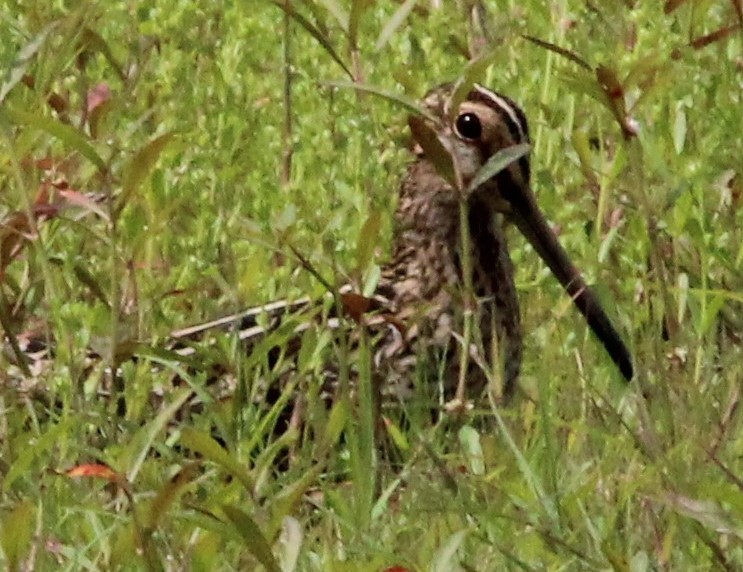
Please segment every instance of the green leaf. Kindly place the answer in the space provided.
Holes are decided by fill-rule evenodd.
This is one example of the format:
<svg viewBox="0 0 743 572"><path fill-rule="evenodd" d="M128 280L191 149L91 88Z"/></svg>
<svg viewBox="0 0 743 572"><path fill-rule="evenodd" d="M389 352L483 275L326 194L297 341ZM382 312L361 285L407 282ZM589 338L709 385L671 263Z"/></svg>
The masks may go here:
<svg viewBox="0 0 743 572"><path fill-rule="evenodd" d="M322 32L303 16L295 11L289 4L280 0L272 0L273 4L281 9L301 25L326 51L336 63L338 63L350 79L354 77L351 71L337 53L326 36Z"/></svg>
<svg viewBox="0 0 743 572"><path fill-rule="evenodd" d="M100 34L91 28L86 26L82 32L82 42L84 42L86 49L91 51L95 50L102 54L109 63L116 73L120 80L125 81L127 78L122 66L116 59L109 45Z"/></svg>
<svg viewBox="0 0 743 572"><path fill-rule="evenodd" d="M707 303L703 306L704 310L698 330L701 335L708 335L712 327L718 323L717 320L720 313L725 307L727 296L718 294L708 298Z"/></svg>
<svg viewBox="0 0 743 572"><path fill-rule="evenodd" d="M219 443L210 436L205 433L189 427L184 427L181 431L180 441L182 445L201 455L205 458L217 464L242 483L245 488L251 495L254 489L254 483L243 465L226 451Z"/></svg>
<svg viewBox="0 0 743 572"><path fill-rule="evenodd" d="M44 44L50 33L57 25L54 21L41 30L38 34L19 51L17 59L15 63L8 73L8 79L4 82L0 88L0 103L1 105L10 92L23 78L33 58Z"/></svg>
<svg viewBox="0 0 743 572"><path fill-rule="evenodd" d="M171 479L158 491L149 508L148 514L147 527L153 529L158 526L162 519L169 509L172 504L181 496L185 487L192 482L198 473L198 463L190 463L180 469L176 475Z"/></svg>
<svg viewBox="0 0 743 572"><path fill-rule="evenodd" d="M468 186L467 190L468 194L472 192L485 182L491 179L510 165L528 154L530 150L530 145L525 143L511 146L500 150L488 160L484 166L479 170Z"/></svg>
<svg viewBox="0 0 743 572"><path fill-rule="evenodd" d="M31 501L22 501L8 515L3 517L0 532L0 544L5 555L7 570L12 571L20 570L22 561L29 551L36 521L35 506Z"/></svg>
<svg viewBox="0 0 743 572"><path fill-rule="evenodd" d="M348 35L350 43L353 48L357 47L358 43L358 34L359 24L364 12L370 5L370 0L352 0L351 10L349 16Z"/></svg>
<svg viewBox="0 0 743 572"><path fill-rule="evenodd" d="M17 478L24 477L28 478L33 473L32 464L35 460L41 459L53 448L65 440L72 430L74 423L72 417L67 417L57 425L46 425L46 432L40 435L34 435L27 431L23 436L28 440L15 443L19 455L13 461L2 482L2 490L7 491L11 490Z"/></svg>
<svg viewBox="0 0 743 572"><path fill-rule="evenodd" d="M395 423L391 420L385 419L384 425L386 433L391 438L394 445L402 451L410 451L410 444L405 432Z"/></svg>
<svg viewBox="0 0 743 572"><path fill-rule="evenodd" d="M380 210L374 209L369 215L363 225L357 242L356 263L359 271L363 271L371 262L374 254L375 249L379 246L379 235L381 227L382 216Z"/></svg>
<svg viewBox="0 0 743 572"><path fill-rule="evenodd" d="M283 520L280 541L280 553L281 567L283 572L294 572L297 568L297 564L303 541L303 533L301 524L298 520L290 516L286 516Z"/></svg>
<svg viewBox="0 0 743 572"><path fill-rule="evenodd" d="M298 505L303 502L303 498L307 492L308 488L314 485L325 469L325 460L317 463L310 468L304 471L297 480L282 488L277 494L272 497L271 512L271 521L267 528L267 536L272 537L280 531L283 523L283 519L292 511L296 510Z"/></svg>
<svg viewBox="0 0 743 572"><path fill-rule="evenodd" d="M281 569L274 557L268 541L252 518L237 507L222 504L221 508L233 525L243 540L246 546L253 556L270 572L281 572Z"/></svg>
<svg viewBox="0 0 743 572"><path fill-rule="evenodd" d="M124 206L132 195L149 174L150 174L163 150L173 137L173 132L167 132L150 141L140 148L129 161L124 169L122 182L123 192L120 202L120 206Z"/></svg>
<svg viewBox="0 0 743 572"><path fill-rule="evenodd" d="M302 333L300 347L297 359L297 373L304 373L310 371L316 365L315 358L317 356L318 342L319 342L318 329L314 327L310 327L306 331Z"/></svg>
<svg viewBox="0 0 743 572"><path fill-rule="evenodd" d="M463 74L457 82L449 102L449 109L458 110L461 103L465 100L475 83L481 79L487 69L494 61L499 51L498 47L471 61L466 67Z"/></svg>
<svg viewBox="0 0 743 572"><path fill-rule="evenodd" d="M278 214L273 223L273 227L277 232L281 233L285 232L297 222L297 206L293 203L287 203L284 207Z"/></svg>
<svg viewBox="0 0 743 572"><path fill-rule="evenodd" d="M407 97L397 93L387 91L377 87L354 82L334 81L321 82L327 86L339 88L348 88L378 96L415 114L415 115L424 117L434 123L438 123L439 119L424 108L421 107L418 101Z"/></svg>
<svg viewBox="0 0 743 572"><path fill-rule="evenodd" d="M703 527L721 534L725 534L743 541L743 529L738 521L731 516L730 512L722 507L718 502L705 499L699 499L676 493L666 493L659 500L677 513L699 522Z"/></svg>
<svg viewBox="0 0 743 572"><path fill-rule="evenodd" d="M407 18L417 3L417 0L405 0L398 8L392 16L386 22L376 42L375 47L376 50L380 50L384 47L395 32Z"/></svg>
<svg viewBox="0 0 743 572"><path fill-rule="evenodd" d="M484 457L479 434L474 428L468 425L463 425L458 432L458 438L466 459L468 463L470 472L474 475L482 476L485 472Z"/></svg>
<svg viewBox="0 0 743 572"><path fill-rule="evenodd" d="M584 94L590 97L603 106L607 106L606 97L600 86L596 80L594 75L581 70L575 70L561 69L557 74L561 81L565 85L568 90L577 94Z"/></svg>
<svg viewBox="0 0 743 572"><path fill-rule="evenodd" d="M597 259L600 263L604 263L607 259L611 250L612 246L619 235L619 227L610 228L606 235L601 242L598 254Z"/></svg>
<svg viewBox="0 0 743 572"><path fill-rule="evenodd" d="M468 532L467 530L460 530L449 537L444 544L437 550L432 559L430 568L432 572L448 572L459 569L456 553L463 542Z"/></svg>
<svg viewBox="0 0 743 572"><path fill-rule="evenodd" d="M677 313L677 319L679 324L683 324L687 307L689 294L689 278L688 274L684 272L680 272L677 277L678 298Z"/></svg>
<svg viewBox="0 0 743 572"><path fill-rule="evenodd" d="M327 449L332 449L338 441L342 432L346 425L350 412L346 401L342 399L338 399L333 405L325 428L322 446Z"/></svg>
<svg viewBox="0 0 743 572"><path fill-rule="evenodd" d="M348 13L339 3L334 0L318 0L320 4L326 8L336 20L342 29L346 34L348 33L349 17Z"/></svg>
<svg viewBox="0 0 743 572"><path fill-rule="evenodd" d="M581 171L588 184L594 188L600 188L600 182L597 177L596 172L592 164L592 156L588 134L583 129L575 129L572 135L572 144L578 156Z"/></svg>
<svg viewBox="0 0 743 572"><path fill-rule="evenodd" d="M162 432L173 417L180 409L186 401L192 394L191 389L185 388L174 393L172 401L158 413L159 414L136 433L126 449L125 452L131 460L131 464L127 472L127 478L129 482L134 482L138 473L142 466L149 452L156 437ZM122 464L118 466L126 466Z"/></svg>
<svg viewBox="0 0 743 572"><path fill-rule="evenodd" d="M687 117L685 111L685 105L682 103L678 103L676 107L673 128L673 139L675 150L678 155L682 154L686 140L687 130Z"/></svg>
<svg viewBox="0 0 743 572"><path fill-rule="evenodd" d="M5 114L12 122L41 130L51 135L78 152L96 165L101 172L105 172L108 166L90 143L86 135L73 127L60 122L50 117L37 113L32 113L17 109L6 105L0 112Z"/></svg>

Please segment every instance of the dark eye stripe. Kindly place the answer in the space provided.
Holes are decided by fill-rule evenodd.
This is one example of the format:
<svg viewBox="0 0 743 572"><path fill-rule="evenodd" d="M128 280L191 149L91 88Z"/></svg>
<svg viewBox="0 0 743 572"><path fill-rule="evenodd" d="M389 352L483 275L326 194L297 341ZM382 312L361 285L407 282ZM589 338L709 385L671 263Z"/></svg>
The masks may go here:
<svg viewBox="0 0 743 572"><path fill-rule="evenodd" d="M528 126L524 113L513 101L506 97L475 84L469 95L469 100L483 102L500 111L509 130L516 144L529 141Z"/></svg>
<svg viewBox="0 0 743 572"><path fill-rule="evenodd" d="M528 123L524 113L518 105L509 98L487 89L477 84L475 84L468 97L472 101L476 101L487 104L499 112L515 144L524 143L529 143L529 138ZM528 157L523 157L518 160L518 164L524 179L527 183L530 179L530 167Z"/></svg>

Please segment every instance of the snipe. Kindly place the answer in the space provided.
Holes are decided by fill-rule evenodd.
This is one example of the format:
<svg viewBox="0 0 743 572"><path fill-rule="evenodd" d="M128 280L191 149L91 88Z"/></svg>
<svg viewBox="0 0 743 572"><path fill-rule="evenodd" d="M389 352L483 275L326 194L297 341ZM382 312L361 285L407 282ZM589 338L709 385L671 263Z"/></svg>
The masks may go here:
<svg viewBox="0 0 743 572"><path fill-rule="evenodd" d="M504 220L515 224L559 280L625 378L632 379L633 370L630 353L592 291L560 245L540 210L530 186L529 157L523 156L463 196L439 171L420 144L416 146L416 159L409 167L399 190L392 257L384 267L365 322L375 329L374 361L376 377L397 395L406 393L422 358L438 365L450 397L463 380L469 388L482 388L500 366L503 398L509 398L514 391L522 362L523 336L513 268L504 231ZM425 123L449 155L465 188L497 151L529 142L528 123L522 110L510 99L476 84L456 109L452 108L452 85L432 89L423 100L423 106L436 120ZM298 312L312 303L301 299L291 304L275 303L174 333L176 340L188 339L216 326L239 324L244 340L262 334L266 328L257 326L256 317L261 314L277 319L287 311ZM475 313L467 360L463 359L462 347L465 306ZM476 303L466 294L464 285L469 283ZM466 371L461 371L461 363L468 363ZM470 275L465 278L464 269L469 267Z"/></svg>

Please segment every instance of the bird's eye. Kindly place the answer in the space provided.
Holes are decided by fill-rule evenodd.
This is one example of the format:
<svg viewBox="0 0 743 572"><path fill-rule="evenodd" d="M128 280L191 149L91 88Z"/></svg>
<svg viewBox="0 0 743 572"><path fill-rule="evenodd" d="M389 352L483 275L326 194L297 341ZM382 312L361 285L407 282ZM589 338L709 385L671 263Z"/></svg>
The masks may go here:
<svg viewBox="0 0 743 572"><path fill-rule="evenodd" d="M461 137L472 140L476 140L480 138L482 134L482 125L478 116L474 113L470 112L466 112L459 115L456 120L455 124L457 132Z"/></svg>

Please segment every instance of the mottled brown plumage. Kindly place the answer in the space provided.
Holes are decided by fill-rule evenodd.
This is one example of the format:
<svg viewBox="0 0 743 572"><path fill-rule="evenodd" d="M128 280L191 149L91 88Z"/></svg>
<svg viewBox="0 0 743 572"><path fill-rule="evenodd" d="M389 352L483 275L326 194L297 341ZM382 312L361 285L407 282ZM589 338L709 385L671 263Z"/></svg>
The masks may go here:
<svg viewBox="0 0 743 572"><path fill-rule="evenodd" d="M462 240L459 195L437 172L434 166L421 155L409 168L401 186L399 202L395 215L396 232L391 260L383 266L381 279L377 289L378 297L385 300L384 307L405 327L401 332L393 325L385 341L379 343L377 364L386 366L398 381L410 383L418 359L425 357L433 365L445 358L445 384L451 397L460 375L457 345L462 343L463 323L467 297L462 271ZM491 363L494 326L503 349L503 375L504 393L509 395L519 374L522 352L521 326L512 267L501 223L477 196L469 200L470 247L473 264L474 323L477 327L471 343L471 358L467 372L470 391L482 389L491 371L484 371L482 366Z"/></svg>

